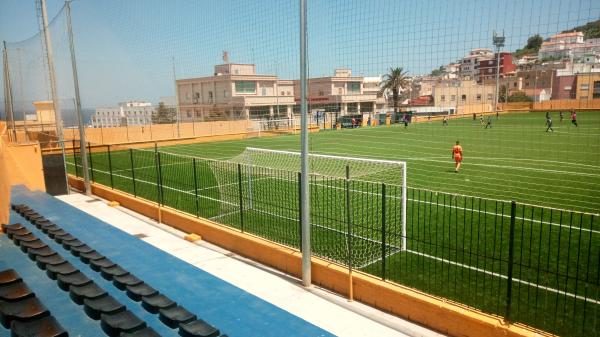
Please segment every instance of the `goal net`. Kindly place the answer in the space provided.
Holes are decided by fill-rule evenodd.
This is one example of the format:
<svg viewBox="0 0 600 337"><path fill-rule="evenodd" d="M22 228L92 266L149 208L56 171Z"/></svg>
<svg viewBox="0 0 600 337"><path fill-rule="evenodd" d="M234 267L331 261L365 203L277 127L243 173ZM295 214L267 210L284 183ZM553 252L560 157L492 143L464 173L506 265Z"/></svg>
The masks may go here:
<svg viewBox="0 0 600 337"><path fill-rule="evenodd" d="M251 120L248 130L248 134L255 137L260 137L266 134L296 134L296 127L297 123L295 118L286 118L282 119L271 119Z"/></svg>
<svg viewBox="0 0 600 337"><path fill-rule="evenodd" d="M366 268L382 259L382 254L390 255L406 249L406 162L316 154L309 154L312 242L313 250L343 263L347 262L347 252L352 246L352 264L359 268ZM299 187L300 153L296 152L254 148L246 148L242 153L228 161L227 165L215 162L213 172L218 183L222 201L220 214L214 218L238 217L241 211L244 215L246 225L258 222L256 226L272 225L271 231L281 231L283 244L299 242Z"/></svg>

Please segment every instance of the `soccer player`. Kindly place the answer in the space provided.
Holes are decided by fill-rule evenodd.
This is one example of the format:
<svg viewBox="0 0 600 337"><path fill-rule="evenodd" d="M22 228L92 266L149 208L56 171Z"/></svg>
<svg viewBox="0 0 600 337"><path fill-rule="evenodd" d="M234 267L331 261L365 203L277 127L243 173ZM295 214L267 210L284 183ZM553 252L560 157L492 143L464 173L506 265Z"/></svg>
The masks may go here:
<svg viewBox="0 0 600 337"><path fill-rule="evenodd" d="M489 128L487 127L492 128L491 117L492 116L488 116L486 126L485 124L485 129Z"/></svg>
<svg viewBox="0 0 600 337"><path fill-rule="evenodd" d="M559 115L560 119L560 123L562 123L564 118L564 114L563 111L560 111Z"/></svg>
<svg viewBox="0 0 600 337"><path fill-rule="evenodd" d="M571 109L571 123L577 127L578 127L577 121L576 118L576 113L574 109Z"/></svg>
<svg viewBox="0 0 600 337"><path fill-rule="evenodd" d="M455 147L453 145L452 152L452 157L454 158L455 162L455 173L458 173L459 170L461 165L462 159L462 148L458 140L457 139Z"/></svg>
<svg viewBox="0 0 600 337"><path fill-rule="evenodd" d="M483 125L484 123L484 118L482 113L480 116L480 124Z"/></svg>
<svg viewBox="0 0 600 337"><path fill-rule="evenodd" d="M552 120L550 115L548 114L547 113L546 119L546 123L547 127L546 132L550 131L553 132L552 124Z"/></svg>
<svg viewBox="0 0 600 337"><path fill-rule="evenodd" d="M443 119L443 126L448 126L448 121L447 116L444 116Z"/></svg>
<svg viewBox="0 0 600 337"><path fill-rule="evenodd" d="M403 122L406 129L408 125L408 117L406 113L404 114L403 115Z"/></svg>

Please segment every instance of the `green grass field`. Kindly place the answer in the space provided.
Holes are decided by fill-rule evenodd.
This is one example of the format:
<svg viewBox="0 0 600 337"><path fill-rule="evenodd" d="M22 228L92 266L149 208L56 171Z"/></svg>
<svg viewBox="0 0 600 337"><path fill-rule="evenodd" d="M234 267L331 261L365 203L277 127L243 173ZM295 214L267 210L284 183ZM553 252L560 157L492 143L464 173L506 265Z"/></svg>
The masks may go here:
<svg viewBox="0 0 600 337"><path fill-rule="evenodd" d="M416 123L406 128L398 125L337 131L323 131L311 134L311 152L316 153L406 161L408 174L406 233L402 232L401 187L392 185L386 186L385 197L382 184L313 176L311 183L312 250L317 255L386 279L478 308L486 312L502 315L508 313L510 319L563 335L576 336L598 335L600 323L600 226L597 219L600 206L600 112L580 112L578 116L579 127L572 126L568 120L560 122L554 113L554 132L545 132L545 113L526 113L500 116L488 130L472 119L451 120L449 126L442 126L441 122ZM251 171L245 166L200 158L227 160L239 154L247 147L298 151L299 135L284 136L162 147L157 158L151 150L112 150L110 156L99 147L92 156L93 180L153 201L161 198L163 204L234 227L294 247L300 247L299 225L298 176L296 172L255 168ZM464 162L460 173L455 173L450 147L459 139L464 149ZM512 272L510 308L507 299L509 268ZM516 202L513 210L510 201Z"/></svg>

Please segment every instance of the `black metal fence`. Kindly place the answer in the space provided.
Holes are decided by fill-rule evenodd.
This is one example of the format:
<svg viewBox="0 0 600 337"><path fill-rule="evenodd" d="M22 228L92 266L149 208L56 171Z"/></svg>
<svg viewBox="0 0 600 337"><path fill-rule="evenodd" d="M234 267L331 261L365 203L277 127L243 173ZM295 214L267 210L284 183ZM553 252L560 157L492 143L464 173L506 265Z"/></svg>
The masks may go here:
<svg viewBox="0 0 600 337"><path fill-rule="evenodd" d="M402 225L402 186L312 175L310 184L311 202L312 250L315 255L369 274L473 307L485 312L502 316L508 321L522 323L564 336L597 336L600 329L600 226L597 220L598 215L548 208L509 201L492 200L411 188L407 188L406 231ZM157 148L135 149L107 145L97 146L88 145L90 176L93 181L197 216L211 219L226 225L300 250L300 230L299 173L160 152ZM69 159L69 171L79 177L82 173L80 153L75 143Z"/></svg>

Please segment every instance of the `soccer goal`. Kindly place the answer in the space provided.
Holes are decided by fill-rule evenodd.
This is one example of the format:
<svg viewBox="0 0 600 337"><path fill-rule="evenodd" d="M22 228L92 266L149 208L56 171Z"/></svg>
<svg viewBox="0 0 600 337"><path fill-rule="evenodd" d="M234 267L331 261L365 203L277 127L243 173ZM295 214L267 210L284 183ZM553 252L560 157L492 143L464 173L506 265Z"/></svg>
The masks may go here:
<svg viewBox="0 0 600 337"><path fill-rule="evenodd" d="M282 119L271 119L251 120L249 130L248 128L248 133L253 135L257 137L262 137L265 133L276 134L296 134L297 124L295 118L286 118Z"/></svg>
<svg viewBox="0 0 600 337"><path fill-rule="evenodd" d="M382 254L391 255L407 248L406 209L406 162L319 154L309 154L311 213L311 223L313 230L313 246L316 250L327 251L327 255L345 262L349 243L354 246L352 262L356 267L367 266L381 260ZM274 224L275 230L281 230L284 223L296 229L298 225L300 152L253 148L249 148L228 161L231 165L229 170L217 169L213 170L219 185L221 197L224 201L222 209L222 217L243 212L247 223L253 219ZM297 232L292 229L285 233L297 236Z"/></svg>

